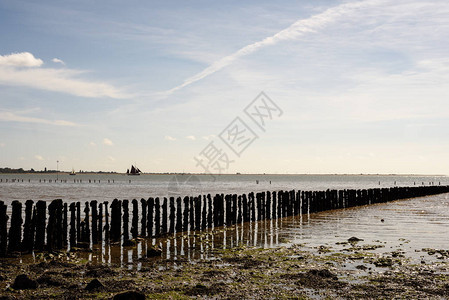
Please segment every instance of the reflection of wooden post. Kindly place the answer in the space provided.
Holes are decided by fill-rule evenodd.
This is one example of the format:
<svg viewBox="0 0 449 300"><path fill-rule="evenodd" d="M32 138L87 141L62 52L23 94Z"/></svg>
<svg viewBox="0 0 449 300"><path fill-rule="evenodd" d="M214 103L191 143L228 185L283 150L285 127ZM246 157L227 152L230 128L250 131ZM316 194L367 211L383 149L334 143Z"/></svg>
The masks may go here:
<svg viewBox="0 0 449 300"><path fill-rule="evenodd" d="M146 200L142 198L141 201L142 212L141 221L141 236L145 237L146 236L147 236L146 232L147 226L147 202Z"/></svg>
<svg viewBox="0 0 449 300"><path fill-rule="evenodd" d="M22 249L23 250L28 252L32 252L33 248L34 236L34 229L32 225L33 203L35 203L31 200L27 200L25 204L25 218L23 234ZM0 219L4 216L0 215Z"/></svg>

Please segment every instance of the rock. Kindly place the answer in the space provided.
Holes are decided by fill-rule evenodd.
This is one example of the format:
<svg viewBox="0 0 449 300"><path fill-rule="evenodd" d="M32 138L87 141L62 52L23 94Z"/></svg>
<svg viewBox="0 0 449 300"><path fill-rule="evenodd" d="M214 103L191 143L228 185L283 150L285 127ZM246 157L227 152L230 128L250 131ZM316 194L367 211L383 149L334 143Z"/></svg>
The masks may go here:
<svg viewBox="0 0 449 300"><path fill-rule="evenodd" d="M113 300L145 300L145 294L142 293L137 291L127 291L122 293L116 294L113 298Z"/></svg>
<svg viewBox="0 0 449 300"><path fill-rule="evenodd" d="M6 277L1 275L0 276L0 281L5 281L6 279Z"/></svg>
<svg viewBox="0 0 449 300"><path fill-rule="evenodd" d="M348 239L348 242L353 243L361 241L363 241L363 239L360 239L356 237L352 237Z"/></svg>
<svg viewBox="0 0 449 300"><path fill-rule="evenodd" d="M162 250L159 248L151 248L147 250L147 257L157 257L162 255Z"/></svg>
<svg viewBox="0 0 449 300"><path fill-rule="evenodd" d="M37 283L36 281L31 279L25 274L21 274L16 277L14 282L12 286L12 288L16 290L31 289L36 289L37 287Z"/></svg>
<svg viewBox="0 0 449 300"><path fill-rule="evenodd" d="M85 290L90 291L102 288L104 287L102 283L97 279L94 279L90 282L89 282L85 288Z"/></svg>

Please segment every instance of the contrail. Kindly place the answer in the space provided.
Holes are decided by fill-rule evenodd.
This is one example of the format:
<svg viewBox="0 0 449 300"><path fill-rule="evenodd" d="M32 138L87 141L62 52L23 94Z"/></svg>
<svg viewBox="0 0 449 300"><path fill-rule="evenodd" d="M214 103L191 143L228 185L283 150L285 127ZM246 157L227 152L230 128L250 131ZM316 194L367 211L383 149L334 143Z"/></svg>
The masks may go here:
<svg viewBox="0 0 449 300"><path fill-rule="evenodd" d="M338 6L330 8L319 14L310 17L306 19L302 19L297 21L285 29L275 34L260 41L253 43L242 48L232 54L222 58L195 75L186 79L182 84L171 89L165 92L166 96L204 78L226 67L239 58L252 53L263 47L273 45L281 41L292 40L310 32L315 32L325 26L335 21L340 17L368 6L375 5L381 1L376 0L371 1L364 1L353 3L342 4Z"/></svg>

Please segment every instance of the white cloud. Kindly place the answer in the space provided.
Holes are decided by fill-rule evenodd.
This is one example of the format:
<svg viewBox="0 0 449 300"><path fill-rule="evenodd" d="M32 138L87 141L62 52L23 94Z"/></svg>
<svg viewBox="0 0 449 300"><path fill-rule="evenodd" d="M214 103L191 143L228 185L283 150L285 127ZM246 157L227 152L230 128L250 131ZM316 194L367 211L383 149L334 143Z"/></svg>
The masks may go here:
<svg viewBox="0 0 449 300"><path fill-rule="evenodd" d="M108 146L112 146L114 145L112 141L110 139L106 138L103 139L103 144Z"/></svg>
<svg viewBox="0 0 449 300"><path fill-rule="evenodd" d="M9 55L3 55L5 56L0 55L0 65L7 66L28 67L38 67L42 65L43 61L40 59L35 58L34 55L28 52L23 52L19 53L13 53Z"/></svg>
<svg viewBox="0 0 449 300"><path fill-rule="evenodd" d="M113 162L113 161L117 160L115 158L111 156L107 156L107 159Z"/></svg>
<svg viewBox="0 0 449 300"><path fill-rule="evenodd" d="M54 58L53 57L52 62L57 63L64 65L65 65L65 62L60 59L56 58Z"/></svg>
<svg viewBox="0 0 449 300"><path fill-rule="evenodd" d="M91 141L89 144L90 146L95 147L96 145L96 143Z"/></svg>
<svg viewBox="0 0 449 300"><path fill-rule="evenodd" d="M196 140L196 137L192 135L188 136L186 136L186 138L192 140Z"/></svg>
<svg viewBox="0 0 449 300"><path fill-rule="evenodd" d="M22 86L45 90L65 93L73 95L92 98L101 97L106 97L119 99L132 97L120 89L110 84L103 82L78 78L87 71L69 69L37 68L20 68L23 67L40 67L43 63L42 59L38 59L28 52L0 56L0 84L16 86ZM52 62L64 64L62 60L54 58Z"/></svg>
<svg viewBox="0 0 449 300"><path fill-rule="evenodd" d="M69 121L61 120L49 120L40 118L24 116L20 115L21 114L17 112L5 111L0 111L0 121L16 122L29 123L34 123L51 125L62 126L80 126L77 124Z"/></svg>
<svg viewBox="0 0 449 300"><path fill-rule="evenodd" d="M357 11L358 9L377 4L380 2L376 0L371 1L364 1L353 3L346 3L328 9L323 12L308 18L299 20L294 23L287 28L279 32L260 41L248 45L231 54L216 61L202 71L187 79L181 84L165 92L166 96L174 92L202 79L222 69L241 57L248 55L263 47L275 45L279 42L283 41L296 39L301 36L307 33L314 32L346 15Z"/></svg>
<svg viewBox="0 0 449 300"><path fill-rule="evenodd" d="M37 155L33 156L38 160L41 161L45 160L44 159L41 155Z"/></svg>
<svg viewBox="0 0 449 300"><path fill-rule="evenodd" d="M173 137L167 135L167 136L164 137L165 140L171 141L175 141L177 139Z"/></svg>
<svg viewBox="0 0 449 300"><path fill-rule="evenodd" d="M214 138L216 136L214 135L209 135L201 137L205 140L210 140Z"/></svg>

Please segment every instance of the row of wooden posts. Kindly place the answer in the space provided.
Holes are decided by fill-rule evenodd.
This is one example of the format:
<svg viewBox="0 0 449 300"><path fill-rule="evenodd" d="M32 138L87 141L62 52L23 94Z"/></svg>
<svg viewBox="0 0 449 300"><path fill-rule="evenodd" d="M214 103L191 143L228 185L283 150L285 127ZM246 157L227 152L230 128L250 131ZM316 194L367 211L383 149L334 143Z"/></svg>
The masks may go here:
<svg viewBox="0 0 449 300"><path fill-rule="evenodd" d="M227 195L222 194L187 197L151 198L131 201L132 215L130 220L130 201L114 199L110 204L106 201L100 204L95 200L68 204L59 199L51 201L47 207L47 202L26 200L24 215L21 201L12 201L12 211L8 229L7 205L0 200L0 257L16 252L49 251L65 249L72 250L76 247L89 248L98 243L121 243L126 246L133 244L132 239L139 237L159 237L169 234L191 231L199 231L214 227L229 226L243 222L251 222L330 210L391 201L401 199L431 195L449 192L449 186L421 186L419 187L405 187L316 191L282 191Z"/></svg>

